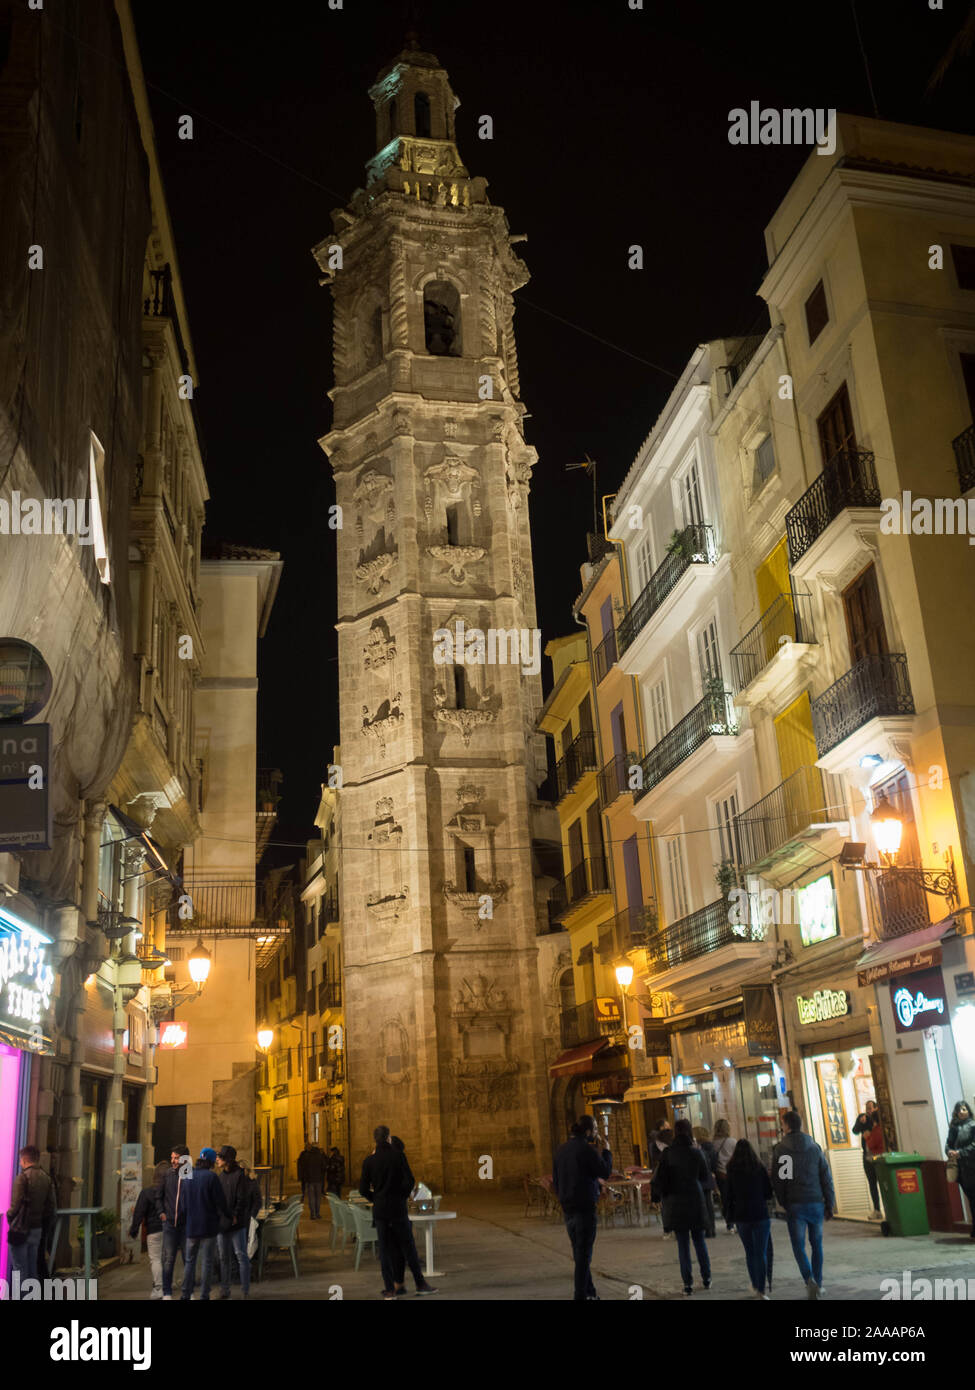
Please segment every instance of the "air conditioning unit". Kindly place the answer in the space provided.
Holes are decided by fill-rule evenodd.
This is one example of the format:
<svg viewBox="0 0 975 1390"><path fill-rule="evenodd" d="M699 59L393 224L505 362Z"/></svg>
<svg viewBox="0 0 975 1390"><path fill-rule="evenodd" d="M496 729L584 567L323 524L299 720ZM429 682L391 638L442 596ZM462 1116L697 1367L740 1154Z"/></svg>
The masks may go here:
<svg viewBox="0 0 975 1390"><path fill-rule="evenodd" d="M15 855L4 851L0 856L0 896L11 896L18 893L19 887L20 859Z"/></svg>

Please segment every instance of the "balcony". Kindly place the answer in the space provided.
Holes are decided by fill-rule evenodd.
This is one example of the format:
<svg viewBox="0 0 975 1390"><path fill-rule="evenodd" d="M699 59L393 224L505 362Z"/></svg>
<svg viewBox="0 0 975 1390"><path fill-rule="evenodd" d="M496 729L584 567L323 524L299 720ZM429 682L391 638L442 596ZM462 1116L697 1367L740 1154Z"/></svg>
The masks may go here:
<svg viewBox="0 0 975 1390"><path fill-rule="evenodd" d="M880 507L881 498L876 479L873 453L861 450L841 450L824 466L823 471L786 515L786 523L790 566L794 567L839 516L847 509L876 509Z"/></svg>
<svg viewBox="0 0 975 1390"><path fill-rule="evenodd" d="M599 685L617 661L617 634L615 630L611 630L603 639L596 648L593 655L593 660L596 684Z"/></svg>
<svg viewBox="0 0 975 1390"><path fill-rule="evenodd" d="M318 1012L322 1013L329 1008L341 1008L342 987L340 982L331 980L324 980L318 984Z"/></svg>
<svg viewBox="0 0 975 1390"><path fill-rule="evenodd" d="M599 1038L612 1036L621 1029L620 1017L608 1018L602 1016L597 1008L597 1000L590 999L581 1004L562 1010L560 1022L561 1046L563 1050L572 1048Z"/></svg>
<svg viewBox="0 0 975 1390"><path fill-rule="evenodd" d="M652 978L654 988L672 989L693 979L697 988L704 977L725 977L724 983L734 983L749 966L772 962L775 948L766 942L766 929L758 924L733 922L727 900L720 899L647 937L647 974Z"/></svg>
<svg viewBox="0 0 975 1390"><path fill-rule="evenodd" d="M601 961L604 965L609 965L631 951L645 949L649 936L656 931L658 916L655 905L649 904L625 909L599 929L598 948Z"/></svg>
<svg viewBox="0 0 975 1390"><path fill-rule="evenodd" d="M641 761L635 752L617 755L599 771L597 778L598 793L601 807L604 811L615 802L619 796L629 793L632 789L630 785L631 769L638 767Z"/></svg>
<svg viewBox="0 0 975 1390"><path fill-rule="evenodd" d="M577 735L556 765L555 770L557 803L566 797L577 785L587 771L594 770L598 767L595 733L589 730L584 730Z"/></svg>
<svg viewBox="0 0 975 1390"><path fill-rule="evenodd" d="M838 781L816 767L804 766L759 801L736 816L736 838L741 847L742 866L778 885L780 878L791 880L806 868L825 861L838 851L849 830L845 804Z"/></svg>
<svg viewBox="0 0 975 1390"><path fill-rule="evenodd" d="M731 696L715 687L677 723L640 763L642 778L641 788L634 793L634 800L637 805L673 772L712 740L737 736L739 731ZM696 789L697 775L682 790L686 795ZM712 752L728 753L729 749L719 744ZM706 767L700 764L695 773L706 771ZM642 812L638 812L641 818L647 818Z"/></svg>
<svg viewBox="0 0 975 1390"><path fill-rule="evenodd" d="M715 551L712 530L710 525L690 525L677 535L664 561L655 571L644 588L618 626L616 635L620 657L630 646L692 566L713 564Z"/></svg>
<svg viewBox="0 0 975 1390"><path fill-rule="evenodd" d="M975 487L975 423L964 431L951 442L955 454L961 494L964 494Z"/></svg>
<svg viewBox="0 0 975 1390"><path fill-rule="evenodd" d="M582 860L556 885L551 894L551 900L555 909L551 916L554 922L560 923L582 905L590 901L598 895L611 892L606 857L600 856L596 858Z"/></svg>
<svg viewBox="0 0 975 1390"><path fill-rule="evenodd" d="M738 696L748 689L747 703L760 701L774 693L784 696L785 691L778 688L790 686L815 656L810 649L817 644L812 623L810 594L779 594L750 630L730 653L733 689Z"/></svg>
<svg viewBox="0 0 975 1390"><path fill-rule="evenodd" d="M606 555L612 554L615 548L613 543L605 535L597 533L587 533L586 541L589 561L594 565L598 565Z"/></svg>
<svg viewBox="0 0 975 1390"><path fill-rule="evenodd" d="M822 694L812 701L812 720L818 751L821 759L875 720L902 719L915 713L908 673L906 656L902 653L871 654L863 658ZM898 730L882 727L868 731L874 742ZM829 772L837 772L842 764L842 759L837 767L824 764Z"/></svg>

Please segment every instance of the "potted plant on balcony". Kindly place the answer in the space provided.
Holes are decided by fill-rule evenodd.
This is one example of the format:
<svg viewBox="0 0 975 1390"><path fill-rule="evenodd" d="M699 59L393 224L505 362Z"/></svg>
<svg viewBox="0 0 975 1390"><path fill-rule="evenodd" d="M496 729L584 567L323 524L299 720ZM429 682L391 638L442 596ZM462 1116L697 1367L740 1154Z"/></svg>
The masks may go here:
<svg viewBox="0 0 975 1390"><path fill-rule="evenodd" d="M667 548L667 554L673 555L685 559L689 558L690 552L687 540L686 532L674 530L668 543Z"/></svg>

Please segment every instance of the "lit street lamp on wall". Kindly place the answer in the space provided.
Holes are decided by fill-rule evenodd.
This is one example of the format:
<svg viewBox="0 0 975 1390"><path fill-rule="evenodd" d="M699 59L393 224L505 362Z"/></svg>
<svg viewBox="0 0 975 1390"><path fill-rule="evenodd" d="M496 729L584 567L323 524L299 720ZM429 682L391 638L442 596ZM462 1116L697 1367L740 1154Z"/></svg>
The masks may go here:
<svg viewBox="0 0 975 1390"><path fill-rule="evenodd" d="M911 865L898 865L896 861L902 843L904 824L903 818L885 795L881 795L870 817L880 859L879 865L865 861L866 844L848 841L843 847L839 860L841 867L877 875L882 879L892 879L913 884L927 893L945 898L952 912L959 904L957 877L950 845L945 854L945 866L942 870Z"/></svg>

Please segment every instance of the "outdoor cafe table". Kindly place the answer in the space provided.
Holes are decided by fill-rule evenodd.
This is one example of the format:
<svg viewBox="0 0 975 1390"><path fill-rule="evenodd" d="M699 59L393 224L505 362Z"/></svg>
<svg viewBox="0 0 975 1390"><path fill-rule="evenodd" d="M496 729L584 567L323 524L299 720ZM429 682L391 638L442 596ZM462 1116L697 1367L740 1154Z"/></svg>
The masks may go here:
<svg viewBox="0 0 975 1390"><path fill-rule="evenodd" d="M439 1220L455 1219L458 1214L454 1211L432 1211L428 1212L411 1212L407 1215L412 1223L425 1223L425 1263L424 1276L427 1278L441 1276L444 1272L434 1269L434 1228L433 1223Z"/></svg>
<svg viewBox="0 0 975 1390"><path fill-rule="evenodd" d="M636 1200L638 1224L642 1225L643 1215L643 1190L650 1187L651 1177L649 1173L645 1176L636 1176L631 1178L607 1180L607 1185L615 1189L625 1189L634 1191Z"/></svg>

